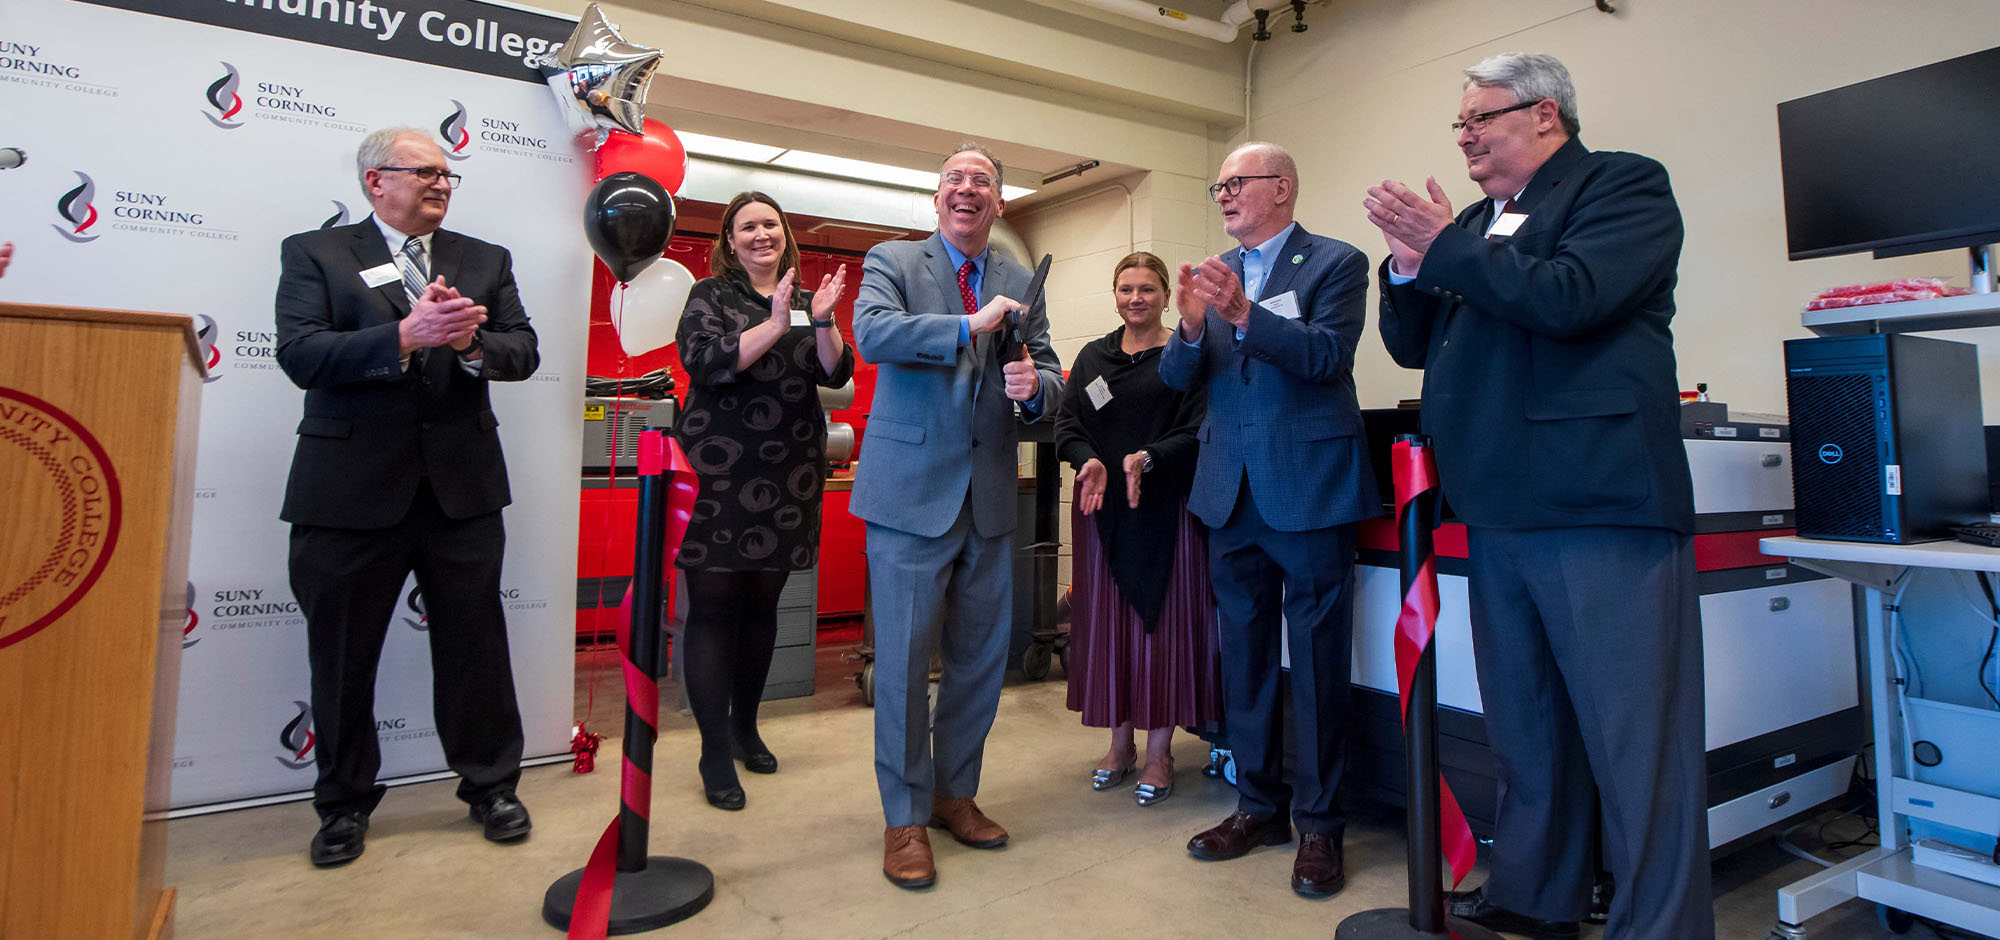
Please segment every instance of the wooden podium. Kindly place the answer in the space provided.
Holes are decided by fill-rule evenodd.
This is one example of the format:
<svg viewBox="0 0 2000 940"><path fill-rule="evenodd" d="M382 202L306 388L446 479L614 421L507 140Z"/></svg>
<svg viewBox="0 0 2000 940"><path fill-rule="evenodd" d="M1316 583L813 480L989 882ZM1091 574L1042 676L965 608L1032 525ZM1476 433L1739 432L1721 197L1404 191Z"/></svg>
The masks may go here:
<svg viewBox="0 0 2000 940"><path fill-rule="evenodd" d="M0 304L0 499L6 508L0 527L0 937L123 940L171 936L174 892L164 887L165 833L185 596L199 399L205 372L189 317L176 315Z"/></svg>

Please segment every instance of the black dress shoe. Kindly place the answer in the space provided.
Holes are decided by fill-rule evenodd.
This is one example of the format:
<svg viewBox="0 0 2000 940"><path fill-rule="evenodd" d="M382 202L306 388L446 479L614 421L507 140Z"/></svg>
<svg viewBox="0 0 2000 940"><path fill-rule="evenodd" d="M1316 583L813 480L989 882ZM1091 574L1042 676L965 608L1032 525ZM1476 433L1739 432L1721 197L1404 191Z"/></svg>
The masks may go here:
<svg viewBox="0 0 2000 940"><path fill-rule="evenodd" d="M1344 865L1341 838L1336 834L1302 832L1299 836L1299 844L1291 881L1294 891L1301 896L1316 899L1330 897L1345 886Z"/></svg>
<svg viewBox="0 0 2000 940"><path fill-rule="evenodd" d="M1451 892L1447 897L1447 908L1450 915L1505 933L1522 935L1532 940L1576 940L1580 934L1579 922L1575 921L1542 921L1501 908L1486 899L1483 886L1468 892Z"/></svg>
<svg viewBox="0 0 2000 940"><path fill-rule="evenodd" d="M1194 836L1188 844L1188 852L1195 858L1207 861L1229 860L1241 857L1253 848L1263 845L1280 845L1290 841L1291 835L1289 820L1283 816L1261 819L1239 811L1233 813L1219 824Z"/></svg>
<svg viewBox="0 0 2000 940"><path fill-rule="evenodd" d="M759 741L753 746L747 747L739 743L733 746L734 757L742 762L746 770L760 774L775 774L778 769L778 761L763 743Z"/></svg>
<svg viewBox="0 0 2000 940"><path fill-rule="evenodd" d="M712 790L704 788L704 796L709 804L723 810L736 811L744 809L746 802L746 796L741 787L732 785L721 789Z"/></svg>
<svg viewBox="0 0 2000 940"><path fill-rule="evenodd" d="M470 816L483 824L485 838L494 842L509 842L519 840L527 836L532 828L530 817L524 805L511 793L503 793L490 796L473 804L470 809Z"/></svg>
<svg viewBox="0 0 2000 940"><path fill-rule="evenodd" d="M346 863L360 856L365 849L365 834L369 824L369 814L360 812L341 812L327 817L311 841L309 855L312 863L319 867L331 867Z"/></svg>

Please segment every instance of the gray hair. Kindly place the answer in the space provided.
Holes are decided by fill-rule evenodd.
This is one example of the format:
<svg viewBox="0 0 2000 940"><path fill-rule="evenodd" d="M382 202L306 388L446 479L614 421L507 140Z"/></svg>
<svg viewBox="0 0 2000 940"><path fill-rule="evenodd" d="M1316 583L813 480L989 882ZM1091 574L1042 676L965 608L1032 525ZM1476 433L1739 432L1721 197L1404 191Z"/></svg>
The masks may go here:
<svg viewBox="0 0 2000 940"><path fill-rule="evenodd" d="M993 165L995 172L995 184L997 188L1004 183L1004 169L999 159L989 150L984 146L975 142L967 141L962 143L951 153L946 156L945 161L949 161L952 157L965 152L974 152L984 157Z"/></svg>
<svg viewBox="0 0 2000 940"><path fill-rule="evenodd" d="M1478 87L1501 88L1514 94L1518 103L1543 99L1556 101L1562 126L1570 137L1577 137L1580 128L1575 91L1569 71L1559 60L1550 55L1509 53L1492 56L1463 71L1467 78L1465 88Z"/></svg>
<svg viewBox="0 0 2000 940"><path fill-rule="evenodd" d="M428 141L429 137L426 131L412 126L393 126L376 129L367 134L358 145L356 157L357 179L364 191L364 195L372 195L367 192L366 171L386 165L397 140L407 137Z"/></svg>
<svg viewBox="0 0 2000 940"><path fill-rule="evenodd" d="M1299 188L1299 180L1296 162L1286 149L1275 143L1264 141L1249 141L1232 150L1230 156L1248 153L1256 153L1261 157L1264 168L1268 173L1283 177L1291 184L1292 191L1296 194Z"/></svg>

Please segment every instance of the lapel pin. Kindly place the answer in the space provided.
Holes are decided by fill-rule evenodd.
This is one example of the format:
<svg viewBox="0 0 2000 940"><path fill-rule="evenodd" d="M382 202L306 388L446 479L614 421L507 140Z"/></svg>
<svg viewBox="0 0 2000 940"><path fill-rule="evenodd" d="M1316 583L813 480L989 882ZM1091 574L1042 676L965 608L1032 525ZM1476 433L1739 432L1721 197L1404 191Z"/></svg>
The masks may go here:
<svg viewBox="0 0 2000 940"><path fill-rule="evenodd" d="M1303 262L1303 254L1295 254L1291 260L1294 265L1299 264Z"/></svg>

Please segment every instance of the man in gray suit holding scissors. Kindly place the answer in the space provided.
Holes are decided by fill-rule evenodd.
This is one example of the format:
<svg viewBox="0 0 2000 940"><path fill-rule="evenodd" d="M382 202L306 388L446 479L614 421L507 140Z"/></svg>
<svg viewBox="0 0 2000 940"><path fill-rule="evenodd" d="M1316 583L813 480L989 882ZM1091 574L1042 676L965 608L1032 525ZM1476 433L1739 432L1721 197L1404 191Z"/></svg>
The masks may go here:
<svg viewBox="0 0 2000 940"><path fill-rule="evenodd" d="M884 876L902 888L928 888L937 876L925 824L946 828L962 844L987 849L1004 846L1008 834L974 805L986 735L994 718L1008 650L1012 608L1011 557L1017 487L1017 406L1031 422L1057 409L1064 384L1039 298L1024 297L1031 273L988 247L990 229L1003 210L1000 163L981 147L968 143L944 161L935 200L939 229L923 242L883 242L868 253L855 307L854 336L859 355L878 366L877 382L849 509L866 522L875 647L876 772L886 821ZM934 719L926 699L932 650L940 650L943 666Z"/></svg>
<svg viewBox="0 0 2000 940"><path fill-rule="evenodd" d="M1299 183L1293 158L1275 144L1251 141L1227 156L1210 191L1239 249L1180 269L1175 299L1182 319L1161 356L1161 377L1176 389L1206 382L1210 400L1188 509L1210 527L1211 570L1219 615L1226 735L1238 769L1239 809L1218 825L1195 836L1187 848L1197 860L1237 859L1257 846L1289 843L1294 823L1301 834L1290 884L1300 896L1327 897L1344 887L1343 816L1335 798L1342 767L1341 746L1350 674L1356 521L1381 514L1381 500L1368 457L1352 374L1353 352L1363 324L1369 265L1363 253L1346 243L1310 234L1293 222ZM1281 649L1289 651L1296 770L1285 780L1280 690Z"/></svg>

